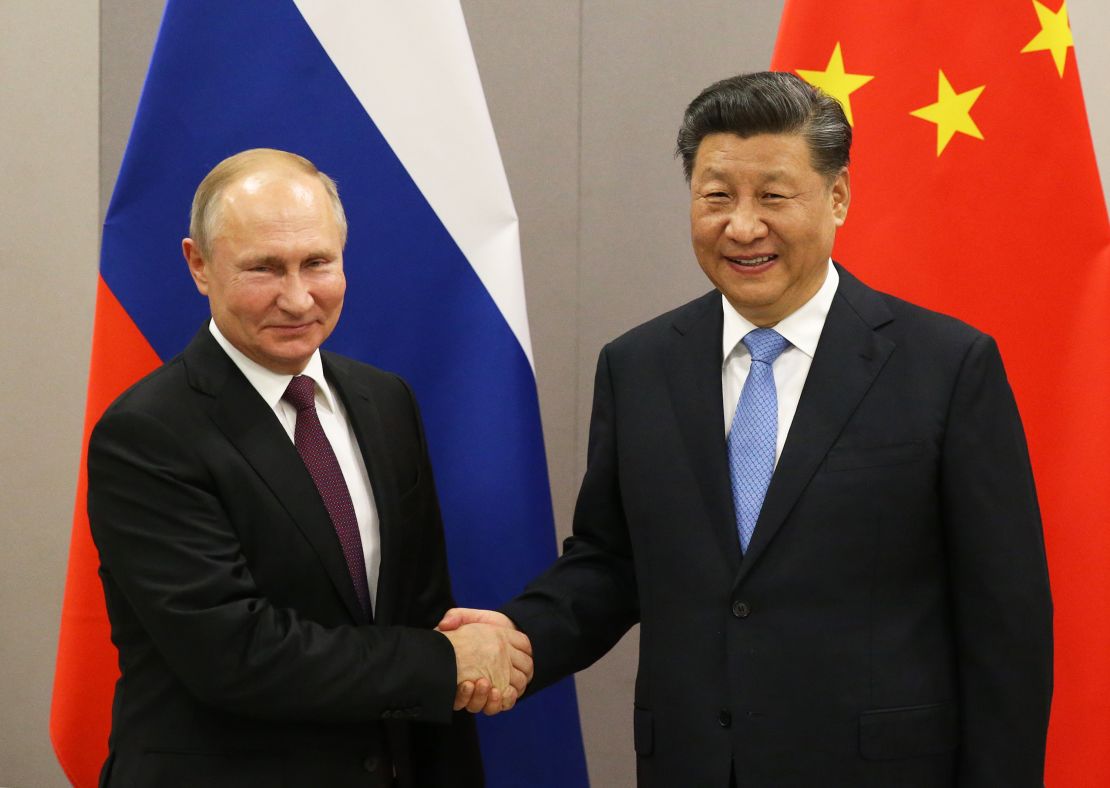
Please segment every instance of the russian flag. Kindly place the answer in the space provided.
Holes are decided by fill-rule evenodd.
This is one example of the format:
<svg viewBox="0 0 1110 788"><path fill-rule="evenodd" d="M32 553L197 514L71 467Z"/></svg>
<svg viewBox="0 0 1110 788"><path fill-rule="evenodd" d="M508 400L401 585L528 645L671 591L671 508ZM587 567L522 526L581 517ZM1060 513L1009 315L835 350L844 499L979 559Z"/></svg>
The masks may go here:
<svg viewBox="0 0 1110 788"><path fill-rule="evenodd" d="M327 348L402 374L412 384L422 408L443 511L456 598L463 606L494 607L516 593L556 557L553 522L523 290L517 221L458 1L397 3L323 0L169 0L104 229L86 416L86 434L109 403L132 382L181 351L207 315L207 303L195 290L179 252L194 189L211 167L232 153L258 146L304 154L338 182L351 228L344 259L349 290L343 314ZM50 731L59 760L74 785L93 785L106 753L113 685L118 673L85 512L85 483L82 459L62 619ZM588 784L573 683L569 680L520 704L509 714L481 720L482 747L490 786L575 786Z"/></svg>

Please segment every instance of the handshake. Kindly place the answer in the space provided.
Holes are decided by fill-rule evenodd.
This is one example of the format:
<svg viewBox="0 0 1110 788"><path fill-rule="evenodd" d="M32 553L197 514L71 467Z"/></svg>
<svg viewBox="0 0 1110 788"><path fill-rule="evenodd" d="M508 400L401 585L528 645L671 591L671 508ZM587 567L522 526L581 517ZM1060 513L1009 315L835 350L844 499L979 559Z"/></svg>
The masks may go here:
<svg viewBox="0 0 1110 788"><path fill-rule="evenodd" d="M481 712L490 715L511 709L533 676L532 648L527 635L518 631L509 617L494 611L460 608L454 608L446 612L436 629L447 637L454 649L457 668L457 690L453 708L457 711L464 708L473 713Z"/></svg>

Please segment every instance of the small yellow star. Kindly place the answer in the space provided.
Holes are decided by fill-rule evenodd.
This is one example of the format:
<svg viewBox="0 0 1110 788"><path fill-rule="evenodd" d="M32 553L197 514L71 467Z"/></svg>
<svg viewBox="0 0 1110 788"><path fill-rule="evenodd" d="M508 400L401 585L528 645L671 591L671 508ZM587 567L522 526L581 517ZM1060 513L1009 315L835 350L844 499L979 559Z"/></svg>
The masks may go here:
<svg viewBox="0 0 1110 788"><path fill-rule="evenodd" d="M846 73L842 56L841 45L837 42L826 67L825 71L818 71L798 69L797 73L808 82L838 100L844 108L845 114L850 124L854 125L853 117L850 103L850 94L871 80L873 76Z"/></svg>
<svg viewBox="0 0 1110 788"><path fill-rule="evenodd" d="M1039 2L1033 0L1033 5L1042 29L1020 52L1025 53L1050 50L1059 75L1062 79L1064 74L1068 47L1073 47L1073 38L1068 17L1066 0L1062 3L1058 12L1054 13Z"/></svg>
<svg viewBox="0 0 1110 788"><path fill-rule="evenodd" d="M937 156L939 157L957 131L982 140L983 136L970 115L970 110L984 89L985 85L960 93L955 92L942 70L938 70L938 96L937 103L912 111L911 115L937 124Z"/></svg>

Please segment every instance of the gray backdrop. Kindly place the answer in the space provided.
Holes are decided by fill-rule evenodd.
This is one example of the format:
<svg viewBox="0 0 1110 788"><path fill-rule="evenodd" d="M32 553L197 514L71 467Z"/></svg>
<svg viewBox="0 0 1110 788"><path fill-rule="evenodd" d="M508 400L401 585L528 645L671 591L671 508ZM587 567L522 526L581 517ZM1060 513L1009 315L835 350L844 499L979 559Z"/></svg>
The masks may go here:
<svg viewBox="0 0 1110 788"><path fill-rule="evenodd" d="M462 0L500 148L521 221L524 270L559 538L568 533L573 502L582 473L595 358L605 340L707 288L689 250L686 193L678 164L671 157L674 132L683 107L701 87L724 75L768 66L782 0ZM55 649L79 454L97 265L99 226L115 179L160 17L162 0L1 0L0 5L0 162L6 185L0 193L0 259L11 277L4 275L0 403L5 408L0 461L0 755L0 786L65 786L49 745L47 728ZM577 680L591 779L598 788L633 786L631 711L636 633ZM1103 0L1071 0L1069 7L1101 171L1110 172L1109 18Z"/></svg>

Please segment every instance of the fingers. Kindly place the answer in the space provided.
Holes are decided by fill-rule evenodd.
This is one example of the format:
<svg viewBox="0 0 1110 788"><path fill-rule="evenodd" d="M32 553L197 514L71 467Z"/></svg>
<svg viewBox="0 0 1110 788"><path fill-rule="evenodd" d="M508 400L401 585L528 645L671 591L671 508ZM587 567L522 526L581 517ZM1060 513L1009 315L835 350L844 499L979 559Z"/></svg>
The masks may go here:
<svg viewBox="0 0 1110 788"><path fill-rule="evenodd" d="M453 711L458 711L464 708L471 710L469 705L475 692L475 683L470 681L464 681L458 685L453 706Z"/></svg>
<svg viewBox="0 0 1110 788"><path fill-rule="evenodd" d="M506 640L513 648L530 656L532 653L532 648L529 638L522 632L514 629L505 633Z"/></svg>
<svg viewBox="0 0 1110 788"><path fill-rule="evenodd" d="M495 703L492 696L483 709L484 714L488 716L492 716L503 711L508 711L514 706L518 696L514 687L510 686L501 694L500 702Z"/></svg>
<svg viewBox="0 0 1110 788"><path fill-rule="evenodd" d="M522 696L529 681L529 677L523 672L515 668L511 671L509 688L511 688L517 697Z"/></svg>
<svg viewBox="0 0 1110 788"><path fill-rule="evenodd" d="M474 689L465 706L466 710L471 713L476 713L483 710L486 706L488 702L491 688L491 685L488 679L482 678L473 683Z"/></svg>
<svg viewBox="0 0 1110 788"><path fill-rule="evenodd" d="M528 652L516 648L512 649L510 656L511 665L513 669L522 673L526 678L526 682L531 681L534 671L534 662L531 656L530 647L530 643Z"/></svg>
<svg viewBox="0 0 1110 788"><path fill-rule="evenodd" d="M459 609L451 609L446 612L441 620L434 629L443 632L452 631L458 628L462 623L462 617L459 613Z"/></svg>

